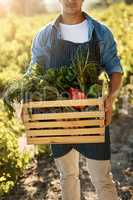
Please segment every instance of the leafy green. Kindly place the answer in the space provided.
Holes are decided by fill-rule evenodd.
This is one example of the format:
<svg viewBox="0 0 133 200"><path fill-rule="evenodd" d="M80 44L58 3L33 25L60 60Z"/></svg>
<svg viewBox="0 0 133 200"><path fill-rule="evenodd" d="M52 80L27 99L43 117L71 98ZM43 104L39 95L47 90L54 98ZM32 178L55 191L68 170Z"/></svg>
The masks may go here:
<svg viewBox="0 0 133 200"><path fill-rule="evenodd" d="M37 64L35 65L30 65L28 73L23 76L20 80L16 80L14 81L8 86L3 98L4 103L10 116L12 116L14 111L13 104L16 99L19 102L24 101L22 102L37 101L44 101L62 99L67 99L70 97L67 93L68 89L71 87L80 89L80 91L84 92L87 97L94 97L96 98L102 95L102 85L99 85L99 76L98 72L99 66L95 63L87 63L85 59L87 58L80 51L79 55L78 53L70 66L63 66L59 68L48 68L47 70L43 67Z"/></svg>

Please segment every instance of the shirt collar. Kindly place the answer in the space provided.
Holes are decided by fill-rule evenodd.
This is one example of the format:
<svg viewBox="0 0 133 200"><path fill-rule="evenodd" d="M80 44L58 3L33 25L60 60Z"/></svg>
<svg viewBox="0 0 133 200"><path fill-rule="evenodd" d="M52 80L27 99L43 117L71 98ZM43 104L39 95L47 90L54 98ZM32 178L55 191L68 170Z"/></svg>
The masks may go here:
<svg viewBox="0 0 133 200"><path fill-rule="evenodd" d="M90 40L91 39L94 28L94 26L91 18L87 13L83 12L82 12L86 19L87 19L88 25L88 40ZM59 24L61 20L61 15L59 15L53 22L53 24L52 24L55 29L56 29L58 34L57 35L57 36L60 40L61 36L60 28Z"/></svg>

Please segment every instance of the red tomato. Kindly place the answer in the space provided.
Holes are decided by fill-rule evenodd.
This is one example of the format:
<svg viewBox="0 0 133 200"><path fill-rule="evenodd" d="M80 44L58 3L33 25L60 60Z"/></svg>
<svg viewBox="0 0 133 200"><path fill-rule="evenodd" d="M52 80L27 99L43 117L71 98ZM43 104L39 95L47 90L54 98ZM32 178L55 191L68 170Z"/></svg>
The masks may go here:
<svg viewBox="0 0 133 200"><path fill-rule="evenodd" d="M70 96L71 99L85 99L86 97L85 93L76 88L71 88L73 87L69 88L68 92ZM84 106L74 106L74 108L78 109L81 110L79 109L86 107Z"/></svg>

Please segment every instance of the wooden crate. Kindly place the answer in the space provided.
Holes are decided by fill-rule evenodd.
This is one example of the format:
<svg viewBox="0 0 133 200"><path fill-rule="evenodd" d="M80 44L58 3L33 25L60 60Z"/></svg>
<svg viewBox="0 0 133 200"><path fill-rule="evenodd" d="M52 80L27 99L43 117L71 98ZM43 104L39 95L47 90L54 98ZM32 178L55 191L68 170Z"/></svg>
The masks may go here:
<svg viewBox="0 0 133 200"><path fill-rule="evenodd" d="M27 144L59 144L82 143L103 143L105 140L105 134L104 136L105 128L104 121L105 117L104 108L103 98L96 99L89 99L67 100L45 101L33 102L25 103L23 108L24 114L24 123L26 128L27 138ZM27 110L28 108L32 109L39 108L53 108L66 107L68 106L97 106L98 110L94 111L79 111L73 112L51 113L45 113L33 114L29 117Z"/></svg>

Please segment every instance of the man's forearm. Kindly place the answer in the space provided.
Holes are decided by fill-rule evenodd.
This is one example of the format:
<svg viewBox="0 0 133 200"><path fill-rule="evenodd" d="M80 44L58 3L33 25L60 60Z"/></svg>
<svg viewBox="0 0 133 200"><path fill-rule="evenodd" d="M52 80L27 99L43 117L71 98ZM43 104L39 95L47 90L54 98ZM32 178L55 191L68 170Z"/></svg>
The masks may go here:
<svg viewBox="0 0 133 200"><path fill-rule="evenodd" d="M122 84L122 76L124 76L120 73L114 72L116 73L112 73L110 80L109 89L108 97L110 97L114 100L117 96Z"/></svg>

